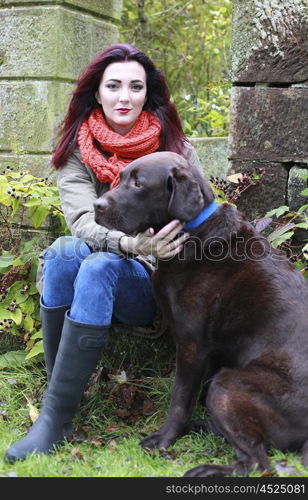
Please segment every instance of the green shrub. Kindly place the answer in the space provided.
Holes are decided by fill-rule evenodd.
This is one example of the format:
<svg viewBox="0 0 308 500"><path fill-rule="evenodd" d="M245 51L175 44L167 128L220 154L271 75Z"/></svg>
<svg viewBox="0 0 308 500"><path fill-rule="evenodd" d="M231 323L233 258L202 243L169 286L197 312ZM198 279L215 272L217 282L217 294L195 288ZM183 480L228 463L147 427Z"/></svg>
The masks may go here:
<svg viewBox="0 0 308 500"><path fill-rule="evenodd" d="M7 167L0 175L0 319L0 353L2 345L7 345L6 338L13 336L16 340L16 345L24 348L26 358L31 357L43 351L39 316L39 298L35 283L37 270L38 258L42 246L48 246L48 238L50 231L59 234L68 232L61 207L58 190L47 178L42 179L32 175L27 171L14 171L12 167ZM29 233L44 227L42 234L29 239Z"/></svg>

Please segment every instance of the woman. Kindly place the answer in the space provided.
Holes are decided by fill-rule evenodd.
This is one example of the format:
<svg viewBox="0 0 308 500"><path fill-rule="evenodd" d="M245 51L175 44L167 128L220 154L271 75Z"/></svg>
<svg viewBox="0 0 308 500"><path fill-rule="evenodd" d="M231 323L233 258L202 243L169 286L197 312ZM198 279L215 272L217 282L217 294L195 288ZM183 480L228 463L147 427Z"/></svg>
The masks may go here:
<svg viewBox="0 0 308 500"><path fill-rule="evenodd" d="M49 453L53 447L72 433L72 420L77 409L86 384L98 361L103 347L108 342L108 330L113 320L133 325L146 325L152 322L156 312L156 305L152 295L150 275L154 268L156 258L168 258L180 253L187 234L174 239L183 225L178 221L172 221L156 234L152 228L133 237L115 230L110 230L95 224L93 203L97 197L118 184L120 171L134 159L159 150L173 151L181 154L201 169L196 153L184 135L176 109L171 100L164 76L144 53L127 44L116 44L106 49L89 65L79 79L63 123L61 138L53 156L53 164L58 170L58 185L65 218L73 236L58 238L43 255L43 290L41 298L41 317L48 388L40 415L25 438L11 446L5 456L11 463L18 459L24 459L31 451Z"/></svg>

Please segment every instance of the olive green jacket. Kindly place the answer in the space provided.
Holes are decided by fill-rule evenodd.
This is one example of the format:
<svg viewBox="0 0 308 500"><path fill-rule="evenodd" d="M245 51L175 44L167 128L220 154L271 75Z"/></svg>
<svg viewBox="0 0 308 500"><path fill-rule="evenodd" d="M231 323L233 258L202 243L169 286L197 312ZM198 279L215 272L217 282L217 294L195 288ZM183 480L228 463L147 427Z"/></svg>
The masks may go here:
<svg viewBox="0 0 308 500"><path fill-rule="evenodd" d="M74 152L69 158L66 164L58 170L58 178L57 182L63 211L67 225L72 235L78 237L89 245L93 251L108 251L125 256L119 246L119 240L124 234L123 232L98 225L94 219L94 208L93 204L96 199L109 190L109 183L101 183L96 177L93 171L83 163L79 149L77 147ZM184 155L188 162L195 165L202 172L201 166L195 150L191 144L185 143ZM139 261L151 272L156 268L156 258L152 255L139 255L134 257ZM37 286L40 292L42 288L42 276L40 270L38 274Z"/></svg>

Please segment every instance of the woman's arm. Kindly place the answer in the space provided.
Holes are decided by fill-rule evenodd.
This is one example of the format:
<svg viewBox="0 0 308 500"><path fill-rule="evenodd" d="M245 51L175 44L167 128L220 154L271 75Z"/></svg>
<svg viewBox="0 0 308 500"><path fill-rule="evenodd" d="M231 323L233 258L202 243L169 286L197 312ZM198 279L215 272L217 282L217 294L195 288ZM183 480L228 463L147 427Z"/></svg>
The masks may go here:
<svg viewBox="0 0 308 500"><path fill-rule="evenodd" d="M94 219L94 210L93 203L97 199L97 195L93 179L87 169L78 157L78 154L74 153L69 158L67 164L59 169L58 174L58 185L62 207L67 224L72 234L86 242L94 251L108 251L116 253L122 253L118 242L125 233L115 230L111 230L97 224Z"/></svg>

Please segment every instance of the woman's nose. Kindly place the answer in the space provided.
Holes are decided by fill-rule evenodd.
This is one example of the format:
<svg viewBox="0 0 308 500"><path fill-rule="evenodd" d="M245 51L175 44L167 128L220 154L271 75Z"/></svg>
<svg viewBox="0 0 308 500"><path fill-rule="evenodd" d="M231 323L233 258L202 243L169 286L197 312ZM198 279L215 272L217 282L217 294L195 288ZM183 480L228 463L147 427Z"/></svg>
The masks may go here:
<svg viewBox="0 0 308 500"><path fill-rule="evenodd" d="M127 88L123 88L121 89L120 100L121 102L125 102L129 101L129 92Z"/></svg>

